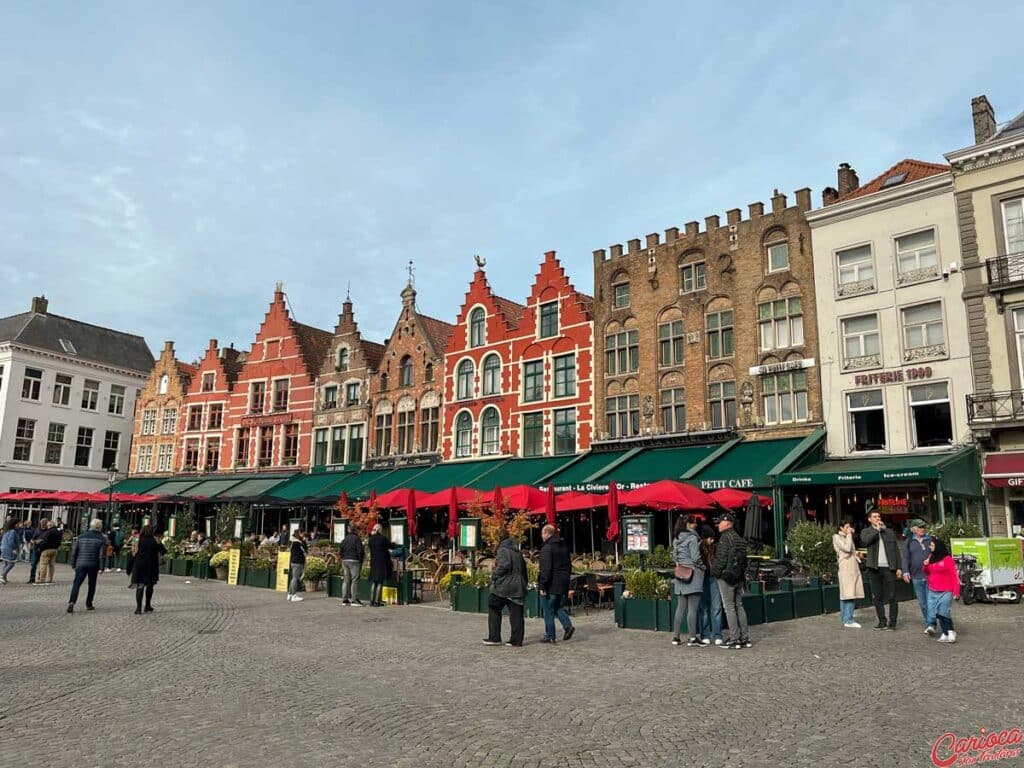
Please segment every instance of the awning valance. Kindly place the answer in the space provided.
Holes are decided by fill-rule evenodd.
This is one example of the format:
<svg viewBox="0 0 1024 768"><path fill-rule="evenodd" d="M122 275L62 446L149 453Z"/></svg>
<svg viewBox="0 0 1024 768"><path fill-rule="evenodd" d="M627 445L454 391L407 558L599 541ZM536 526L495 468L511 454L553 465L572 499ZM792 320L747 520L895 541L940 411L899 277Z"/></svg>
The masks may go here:
<svg viewBox="0 0 1024 768"><path fill-rule="evenodd" d="M1016 452L990 454L986 458L982 475L988 485L995 487L1024 487L1024 453Z"/></svg>

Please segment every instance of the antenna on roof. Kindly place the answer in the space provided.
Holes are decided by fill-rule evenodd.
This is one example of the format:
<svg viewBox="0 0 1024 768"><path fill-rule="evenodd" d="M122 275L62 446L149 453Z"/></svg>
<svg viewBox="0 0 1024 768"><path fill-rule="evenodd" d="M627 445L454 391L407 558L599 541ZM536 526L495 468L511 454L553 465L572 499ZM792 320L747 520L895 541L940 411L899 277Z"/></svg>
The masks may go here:
<svg viewBox="0 0 1024 768"><path fill-rule="evenodd" d="M346 301L350 301L350 293L351 283L352 282L348 281L346 289Z"/></svg>
<svg viewBox="0 0 1024 768"><path fill-rule="evenodd" d="M410 259L408 263L407 269L408 275L408 285L413 288L415 284L415 272L413 260Z"/></svg>

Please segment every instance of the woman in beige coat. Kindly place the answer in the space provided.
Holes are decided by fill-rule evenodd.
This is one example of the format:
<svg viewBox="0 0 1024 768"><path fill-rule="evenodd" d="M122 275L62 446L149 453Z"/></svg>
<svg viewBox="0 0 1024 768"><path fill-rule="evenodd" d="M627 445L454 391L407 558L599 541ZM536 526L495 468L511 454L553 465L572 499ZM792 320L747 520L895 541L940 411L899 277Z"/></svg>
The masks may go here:
<svg viewBox="0 0 1024 768"><path fill-rule="evenodd" d="M840 525L838 532L833 537L833 545L837 555L838 565L838 580L839 584L842 625L846 628L859 628L862 626L854 620L855 599L864 597L863 582L859 566L860 558L857 553L853 538L853 527L848 519Z"/></svg>

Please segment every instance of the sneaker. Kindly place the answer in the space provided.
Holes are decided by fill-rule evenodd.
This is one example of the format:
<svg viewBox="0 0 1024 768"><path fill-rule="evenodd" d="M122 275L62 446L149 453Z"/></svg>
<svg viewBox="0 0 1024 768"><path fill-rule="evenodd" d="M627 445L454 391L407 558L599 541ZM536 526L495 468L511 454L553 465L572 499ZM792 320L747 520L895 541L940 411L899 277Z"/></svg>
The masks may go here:
<svg viewBox="0 0 1024 768"><path fill-rule="evenodd" d="M736 642L732 642L728 643L725 647L730 650L738 650L743 648L743 644L737 640Z"/></svg>
<svg viewBox="0 0 1024 768"><path fill-rule="evenodd" d="M568 629L564 630L563 637L563 642L570 640L573 636L575 632L575 626L571 625Z"/></svg>
<svg viewBox="0 0 1024 768"><path fill-rule="evenodd" d="M934 626L929 626L925 628L924 632L926 635L933 636L936 634L936 630L935 630Z"/></svg>
<svg viewBox="0 0 1024 768"><path fill-rule="evenodd" d="M671 642L673 646L677 646L681 645L681 638L678 636L674 636Z"/></svg>
<svg viewBox="0 0 1024 768"><path fill-rule="evenodd" d="M96 608L92 605L87 605L86 608L87 611L94 611L95 609Z"/></svg>
<svg viewBox="0 0 1024 768"><path fill-rule="evenodd" d="M943 633L938 639L937 642L942 643L947 643L949 642L947 633Z"/></svg>
<svg viewBox="0 0 1024 768"><path fill-rule="evenodd" d="M722 638L715 638L714 641L714 645L719 647L723 646L724 642L723 642Z"/></svg>
<svg viewBox="0 0 1024 768"><path fill-rule="evenodd" d="M292 596L291 600L294 602L300 602L304 600L304 598L297 594Z"/></svg>
<svg viewBox="0 0 1024 768"><path fill-rule="evenodd" d="M886 629L890 631L894 631L898 628L896 624L890 624L888 625L887 625Z"/></svg>
<svg viewBox="0 0 1024 768"><path fill-rule="evenodd" d="M739 646L742 648L752 648L752 644L751 639L747 638L739 641Z"/></svg>
<svg viewBox="0 0 1024 768"><path fill-rule="evenodd" d="M151 606L147 606L143 609L145 613L150 613L154 611L154 608Z"/></svg>
<svg viewBox="0 0 1024 768"><path fill-rule="evenodd" d="M121 572L122 570L121 568L117 568L116 567L115 572Z"/></svg>
<svg viewBox="0 0 1024 768"><path fill-rule="evenodd" d="M348 599L343 599L342 601L342 605L346 606L350 606L351 605L351 601Z"/></svg>
<svg viewBox="0 0 1024 768"><path fill-rule="evenodd" d="M350 604L356 607L365 607L364 603L360 600L358 599L354 599Z"/></svg>
<svg viewBox="0 0 1024 768"><path fill-rule="evenodd" d="M951 644L957 642L957 636L955 630L951 630L945 634L947 638L946 642Z"/></svg>
<svg viewBox="0 0 1024 768"><path fill-rule="evenodd" d="M72 604L68 604L66 612L70 614L74 612L74 607Z"/></svg>
<svg viewBox="0 0 1024 768"><path fill-rule="evenodd" d="M134 612L134 615L140 615L142 614L142 610L138 608L136 608Z"/></svg>
<svg viewBox="0 0 1024 768"><path fill-rule="evenodd" d="M876 630L885 630L889 627L888 626L887 624L883 622L879 622L874 628Z"/></svg>
<svg viewBox="0 0 1024 768"><path fill-rule="evenodd" d="M701 647L701 644L698 638L694 637L691 637L687 640L686 645L688 647Z"/></svg>
<svg viewBox="0 0 1024 768"><path fill-rule="evenodd" d="M522 643L518 643L506 642L503 644L507 647L522 647Z"/></svg>
<svg viewBox="0 0 1024 768"><path fill-rule="evenodd" d="M292 601L292 597L294 597L290 594L286 594L286 601Z"/></svg>
<svg viewBox="0 0 1024 768"><path fill-rule="evenodd" d="M711 644L711 640L708 638L701 638L700 642L702 646L708 646Z"/></svg>
<svg viewBox="0 0 1024 768"><path fill-rule="evenodd" d="M0 584L6 584L7 582L6 578L0 577Z"/></svg>
<svg viewBox="0 0 1024 768"><path fill-rule="evenodd" d="M487 646L498 646L502 645L502 641L498 640L485 639L483 640L483 644Z"/></svg>
<svg viewBox="0 0 1024 768"><path fill-rule="evenodd" d="M848 622L843 625L846 628L861 628L861 626L858 622L853 621L849 622Z"/></svg>
<svg viewBox="0 0 1024 768"><path fill-rule="evenodd" d="M547 644L554 644L556 643L556 639L552 637L550 637L544 636L546 637L542 638L541 642Z"/></svg>

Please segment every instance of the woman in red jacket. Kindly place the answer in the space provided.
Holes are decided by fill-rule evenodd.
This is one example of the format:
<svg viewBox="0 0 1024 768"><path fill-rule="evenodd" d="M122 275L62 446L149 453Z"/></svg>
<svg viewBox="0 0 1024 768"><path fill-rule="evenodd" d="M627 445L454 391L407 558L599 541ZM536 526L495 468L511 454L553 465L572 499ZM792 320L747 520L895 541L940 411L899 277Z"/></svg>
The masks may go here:
<svg viewBox="0 0 1024 768"><path fill-rule="evenodd" d="M952 599L960 597L960 583L956 565L944 542L937 538L933 538L930 543L931 553L924 563L923 568L926 576L928 588L929 614L936 617L942 633L937 642L950 643L957 642L951 615Z"/></svg>

